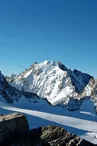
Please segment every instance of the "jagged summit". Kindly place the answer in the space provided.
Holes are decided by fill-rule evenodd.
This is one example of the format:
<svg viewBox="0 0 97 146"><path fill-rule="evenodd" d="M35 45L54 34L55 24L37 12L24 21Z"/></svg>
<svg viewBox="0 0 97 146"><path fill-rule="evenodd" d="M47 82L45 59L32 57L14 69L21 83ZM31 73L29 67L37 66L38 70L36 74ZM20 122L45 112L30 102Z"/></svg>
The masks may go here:
<svg viewBox="0 0 97 146"><path fill-rule="evenodd" d="M73 71L69 69L63 64L59 61L51 61L45 60L44 62L38 63L36 62L23 72L19 75L14 77L15 78L11 78L8 80L11 85L17 88L22 91L30 92L35 93L39 96L43 98L46 98L51 104L55 105L61 103L62 103L66 104L69 99L73 97L74 98L80 98L81 93L85 90L84 89L87 85L92 78L93 80L93 77L85 73L83 73L75 69Z"/></svg>

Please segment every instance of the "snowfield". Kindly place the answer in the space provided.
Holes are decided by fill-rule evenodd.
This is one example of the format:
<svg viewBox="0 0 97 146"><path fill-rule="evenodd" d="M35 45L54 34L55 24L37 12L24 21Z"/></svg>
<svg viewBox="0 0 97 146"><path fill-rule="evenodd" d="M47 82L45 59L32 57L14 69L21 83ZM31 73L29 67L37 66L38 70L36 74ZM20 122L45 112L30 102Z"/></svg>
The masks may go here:
<svg viewBox="0 0 97 146"><path fill-rule="evenodd" d="M28 120L30 129L35 128L41 126L53 125L57 125L65 128L67 131L77 135L82 138L92 143L97 144L97 116L95 112L94 104L89 99L85 101L84 102L81 106L80 110L76 111L68 111L68 110L58 106L54 107L50 106L49 104L42 100L39 101L41 102L34 103L30 102L29 103L27 99L20 99L22 100L18 103L16 103L9 105L10 104L5 104L5 102L0 102L0 113L2 114L6 114L14 111L16 112L20 112L25 114Z"/></svg>

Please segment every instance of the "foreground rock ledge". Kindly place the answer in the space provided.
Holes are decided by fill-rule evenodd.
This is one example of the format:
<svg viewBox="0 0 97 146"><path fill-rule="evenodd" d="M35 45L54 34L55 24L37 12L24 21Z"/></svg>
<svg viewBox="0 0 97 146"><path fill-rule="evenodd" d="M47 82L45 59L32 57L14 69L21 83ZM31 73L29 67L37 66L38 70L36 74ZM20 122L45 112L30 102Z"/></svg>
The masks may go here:
<svg viewBox="0 0 97 146"><path fill-rule="evenodd" d="M1 115L0 118L0 146L4 145L4 146L8 144L10 141L10 143L15 141L16 140L20 137L23 137L28 133L29 129L28 122L26 118L23 114L15 113L12 114L4 115L5 116Z"/></svg>
<svg viewBox="0 0 97 146"><path fill-rule="evenodd" d="M28 122L26 118L23 114L13 113L14 114L4 115L5 116L1 115L0 118L0 146L94 146L94 145L82 139L81 139L77 136L73 134L71 134L62 128L57 126L51 126L51 125L46 127L42 127L35 129L29 130Z"/></svg>

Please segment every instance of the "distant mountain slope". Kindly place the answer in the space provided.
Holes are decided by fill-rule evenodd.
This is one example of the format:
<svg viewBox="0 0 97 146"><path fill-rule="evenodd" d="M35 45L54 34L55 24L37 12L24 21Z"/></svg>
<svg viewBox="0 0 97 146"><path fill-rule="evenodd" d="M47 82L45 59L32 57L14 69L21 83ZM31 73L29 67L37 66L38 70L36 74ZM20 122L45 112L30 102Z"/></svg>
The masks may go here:
<svg viewBox="0 0 97 146"><path fill-rule="evenodd" d="M18 102L21 98L26 99L30 101L30 98L33 102L37 102L39 99L39 98L36 94L32 93L31 93L20 91L14 87L13 87L10 85L8 83L5 78L0 71L0 101L4 101L8 103Z"/></svg>
<svg viewBox="0 0 97 146"><path fill-rule="evenodd" d="M47 61L47 60L39 64L38 63L34 63L31 67L27 69L19 75L17 76L13 75L12 77L8 78L7 79L11 85L17 88L22 91L25 91L35 93L39 96L43 98L45 98L53 105L54 105L62 103L66 105L69 99L72 98L80 98L86 86L87 86L91 79L93 80L95 79L91 76L85 73L83 73L75 69L73 72L60 62L54 61Z"/></svg>

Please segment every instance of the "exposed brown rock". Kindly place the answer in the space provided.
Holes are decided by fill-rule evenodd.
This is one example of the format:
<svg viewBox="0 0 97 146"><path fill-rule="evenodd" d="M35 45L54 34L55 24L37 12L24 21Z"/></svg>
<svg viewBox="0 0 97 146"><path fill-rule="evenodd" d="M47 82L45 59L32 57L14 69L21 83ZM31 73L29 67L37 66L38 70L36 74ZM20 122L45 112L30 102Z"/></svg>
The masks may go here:
<svg viewBox="0 0 97 146"><path fill-rule="evenodd" d="M94 145L84 140L83 140L77 136L68 132L63 128L56 126L48 126L43 128L42 127L42 132L41 139L43 140L44 146L47 144L47 145L52 146L94 146Z"/></svg>

